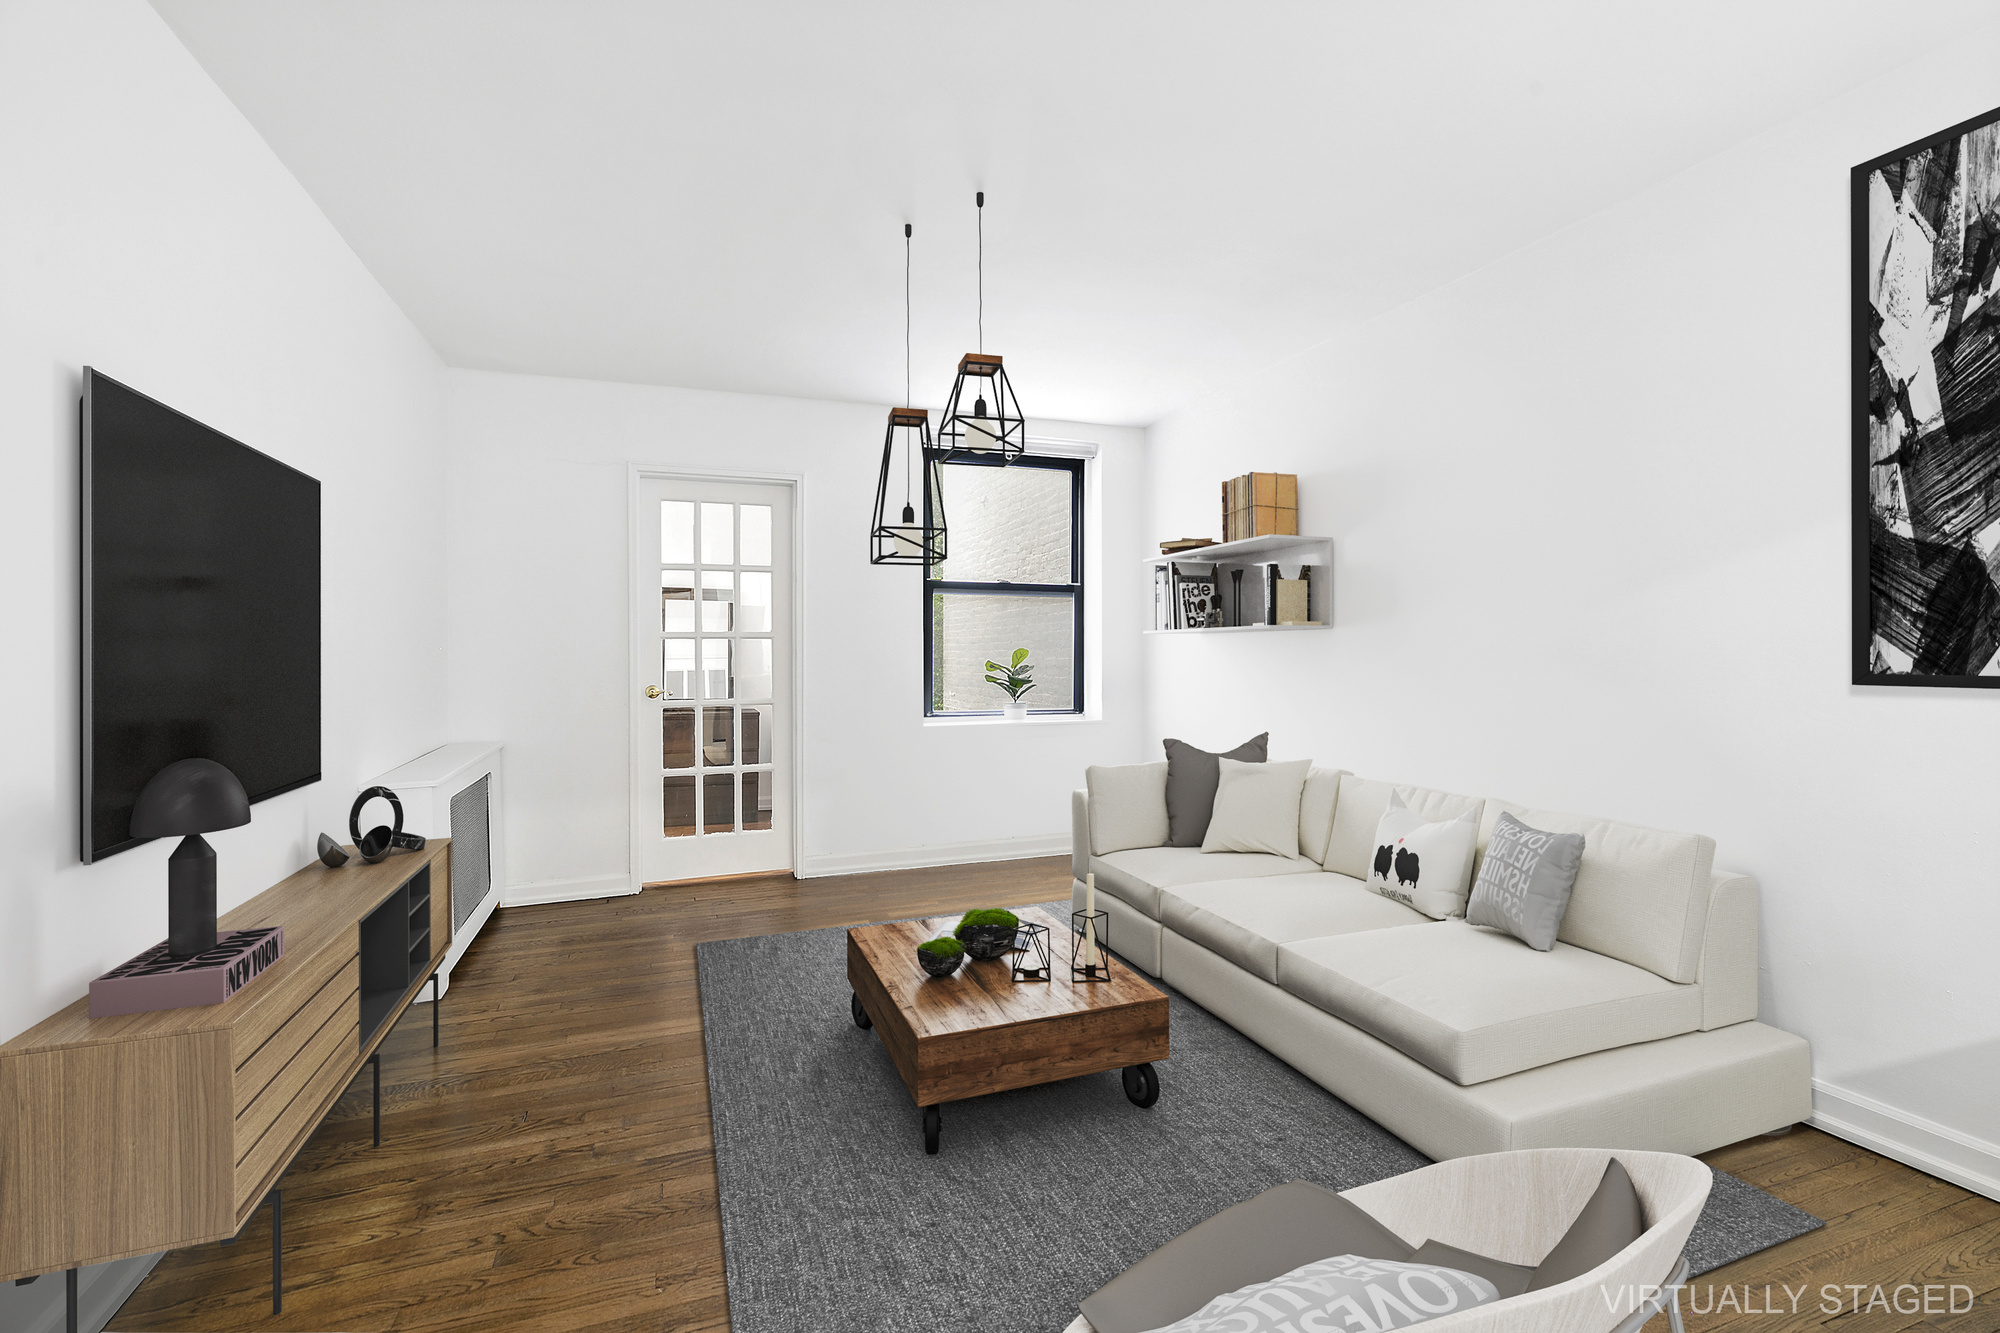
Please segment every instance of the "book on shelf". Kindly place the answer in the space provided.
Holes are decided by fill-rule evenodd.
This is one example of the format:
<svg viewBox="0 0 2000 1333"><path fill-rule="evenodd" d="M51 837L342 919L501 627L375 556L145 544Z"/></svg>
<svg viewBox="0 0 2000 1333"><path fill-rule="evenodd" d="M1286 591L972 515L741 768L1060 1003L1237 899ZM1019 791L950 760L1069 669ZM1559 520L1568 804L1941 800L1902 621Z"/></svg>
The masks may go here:
<svg viewBox="0 0 2000 1333"><path fill-rule="evenodd" d="M1178 562L1173 563L1175 627L1184 629L1213 628L1222 624L1216 584L1217 567L1214 563Z"/></svg>
<svg viewBox="0 0 2000 1333"><path fill-rule="evenodd" d="M1222 486L1223 541L1230 542L1257 536L1298 534L1297 474L1251 473L1223 481Z"/></svg>

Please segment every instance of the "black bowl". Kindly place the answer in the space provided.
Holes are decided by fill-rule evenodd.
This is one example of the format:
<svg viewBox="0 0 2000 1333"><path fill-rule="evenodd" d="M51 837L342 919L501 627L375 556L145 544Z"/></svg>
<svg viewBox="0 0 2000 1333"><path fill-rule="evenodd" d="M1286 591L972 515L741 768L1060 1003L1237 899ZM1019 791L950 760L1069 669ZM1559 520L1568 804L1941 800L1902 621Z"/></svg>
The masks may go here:
<svg viewBox="0 0 2000 1333"><path fill-rule="evenodd" d="M927 974L933 977L942 977L949 976L957 970L963 961L965 955L961 954L944 955L919 949L916 953L920 965Z"/></svg>
<svg viewBox="0 0 2000 1333"><path fill-rule="evenodd" d="M974 925L960 928L956 936L971 958L982 961L999 958L1012 950L1017 927L1002 925Z"/></svg>

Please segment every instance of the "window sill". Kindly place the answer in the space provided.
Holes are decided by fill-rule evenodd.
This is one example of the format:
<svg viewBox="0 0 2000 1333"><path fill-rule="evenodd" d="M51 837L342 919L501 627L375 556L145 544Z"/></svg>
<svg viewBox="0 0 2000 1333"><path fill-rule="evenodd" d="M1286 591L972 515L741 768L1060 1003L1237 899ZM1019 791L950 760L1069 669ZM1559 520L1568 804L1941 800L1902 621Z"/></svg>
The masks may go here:
<svg viewBox="0 0 2000 1333"><path fill-rule="evenodd" d="M924 727L1015 726L1066 726L1102 723L1102 716L1089 714L1053 714L1016 719L999 716L939 717L928 717L921 720Z"/></svg>

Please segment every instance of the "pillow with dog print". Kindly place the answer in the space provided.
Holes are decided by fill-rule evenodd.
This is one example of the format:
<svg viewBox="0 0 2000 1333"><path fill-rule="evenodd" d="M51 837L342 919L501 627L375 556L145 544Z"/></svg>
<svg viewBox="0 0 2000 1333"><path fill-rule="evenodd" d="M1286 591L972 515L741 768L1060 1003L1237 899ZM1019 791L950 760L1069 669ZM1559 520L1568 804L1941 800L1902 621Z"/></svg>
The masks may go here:
<svg viewBox="0 0 2000 1333"><path fill-rule="evenodd" d="M1483 1277L1441 1266L1340 1255L1300 1266L1276 1278L1220 1295L1192 1314L1152 1333L1282 1333L1304 1329L1364 1329L1378 1331L1401 1329L1498 1300L1498 1289Z"/></svg>
<svg viewBox="0 0 2000 1333"><path fill-rule="evenodd" d="M1392 793L1388 808L1378 823L1367 887L1378 894L1399 901L1437 920L1465 915L1478 829L1473 812L1451 821L1433 822L1408 809L1399 794Z"/></svg>

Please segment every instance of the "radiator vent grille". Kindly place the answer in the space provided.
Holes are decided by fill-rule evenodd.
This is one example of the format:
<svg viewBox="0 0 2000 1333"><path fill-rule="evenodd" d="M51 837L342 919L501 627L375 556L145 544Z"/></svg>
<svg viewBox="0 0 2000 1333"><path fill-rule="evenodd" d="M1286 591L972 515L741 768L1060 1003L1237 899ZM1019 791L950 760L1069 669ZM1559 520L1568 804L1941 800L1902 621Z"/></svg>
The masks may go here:
<svg viewBox="0 0 2000 1333"><path fill-rule="evenodd" d="M450 804L450 824L452 841L451 892L455 936L490 890L490 846L489 795L491 774L486 774L454 795Z"/></svg>

